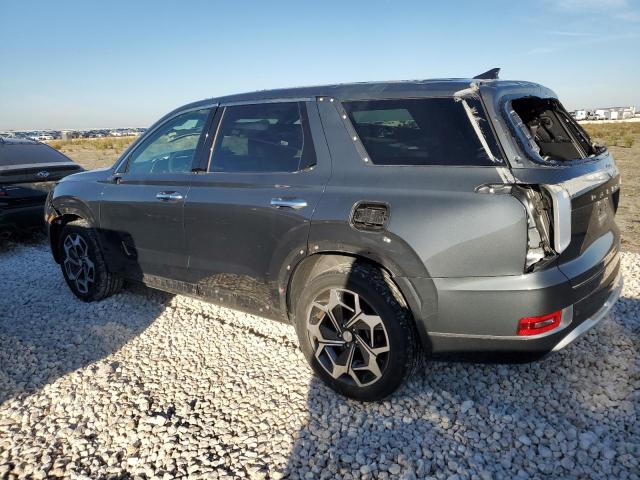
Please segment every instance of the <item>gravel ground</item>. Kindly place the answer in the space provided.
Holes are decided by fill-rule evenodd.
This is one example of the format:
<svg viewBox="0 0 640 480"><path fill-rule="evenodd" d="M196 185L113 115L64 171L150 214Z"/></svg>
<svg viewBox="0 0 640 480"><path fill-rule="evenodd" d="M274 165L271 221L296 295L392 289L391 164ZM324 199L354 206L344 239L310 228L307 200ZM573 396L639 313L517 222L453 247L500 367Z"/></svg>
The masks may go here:
<svg viewBox="0 0 640 480"><path fill-rule="evenodd" d="M44 244L20 245L0 254L0 275L4 286L0 300L0 477L143 478L422 478L430 476L438 478L639 478L640 449L640 358L638 352L640 329L640 254L622 254L626 285L623 297L607 320L586 336L563 351L537 363L521 365L491 365L432 362L405 387L386 402L365 405L339 397L314 379L297 348L294 328L186 298L133 287L99 304L85 304L72 297Z"/></svg>

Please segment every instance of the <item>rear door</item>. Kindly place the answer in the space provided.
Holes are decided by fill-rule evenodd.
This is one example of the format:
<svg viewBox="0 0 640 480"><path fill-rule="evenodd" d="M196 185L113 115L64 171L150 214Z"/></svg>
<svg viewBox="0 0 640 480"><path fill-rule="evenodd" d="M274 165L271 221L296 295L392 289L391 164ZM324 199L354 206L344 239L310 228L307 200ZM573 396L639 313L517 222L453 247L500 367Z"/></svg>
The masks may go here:
<svg viewBox="0 0 640 480"><path fill-rule="evenodd" d="M204 167L206 171L194 176L185 206L185 224L189 256L189 281L196 284L200 294L222 304L267 316L277 312L281 294L279 276L293 258L306 255L309 227L315 206L322 194L330 173L330 164L315 102L285 101L222 106L217 113L210 157Z"/></svg>
<svg viewBox="0 0 640 480"><path fill-rule="evenodd" d="M184 280L188 261L183 221L184 205L193 173L192 169L211 110L204 108L189 111L173 116L157 128L134 149L112 178L112 182L104 188L100 208L100 231L108 252L123 260L120 269L130 278L139 279L146 275Z"/></svg>

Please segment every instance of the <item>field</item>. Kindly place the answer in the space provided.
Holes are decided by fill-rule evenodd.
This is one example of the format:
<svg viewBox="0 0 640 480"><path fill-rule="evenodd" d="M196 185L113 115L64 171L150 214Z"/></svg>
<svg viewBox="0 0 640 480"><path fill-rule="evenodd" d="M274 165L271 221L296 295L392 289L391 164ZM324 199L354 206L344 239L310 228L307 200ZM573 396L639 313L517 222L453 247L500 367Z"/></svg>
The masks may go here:
<svg viewBox="0 0 640 480"><path fill-rule="evenodd" d="M106 138L61 140L55 140L48 142L49 145L63 153L87 169L105 168L112 165L120 155L136 137L110 137Z"/></svg>
<svg viewBox="0 0 640 480"><path fill-rule="evenodd" d="M590 123L582 125L598 143L608 145L615 158L622 175L623 183L617 221L623 234L622 239L623 249L631 251L640 252L640 168L640 123L622 122L601 124ZM49 144L59 150L88 169L100 168L112 165L135 137L119 137L114 138L62 140L53 141Z"/></svg>
<svg viewBox="0 0 640 480"><path fill-rule="evenodd" d="M603 124L584 124L583 126L596 141L602 144L608 145L615 159L621 173L622 183L619 209L616 218L617 223L622 233L622 249L629 251L640 252L640 123L621 122L616 124L611 123Z"/></svg>

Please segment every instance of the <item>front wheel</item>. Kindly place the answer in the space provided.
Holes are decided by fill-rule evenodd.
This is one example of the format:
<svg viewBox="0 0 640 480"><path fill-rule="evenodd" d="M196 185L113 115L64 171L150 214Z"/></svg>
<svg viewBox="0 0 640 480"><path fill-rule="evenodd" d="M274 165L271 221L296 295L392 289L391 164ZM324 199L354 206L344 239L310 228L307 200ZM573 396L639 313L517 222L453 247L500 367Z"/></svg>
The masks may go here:
<svg viewBox="0 0 640 480"><path fill-rule="evenodd" d="M122 286L123 281L120 277L108 271L97 239L96 233L85 220L76 220L65 225L61 233L59 246L62 272L66 282L74 294L82 300L88 302L101 300L116 293Z"/></svg>
<svg viewBox="0 0 640 480"><path fill-rule="evenodd" d="M356 263L341 265L319 275L309 281L295 307L296 328L301 348L314 371L331 388L348 397L364 401L379 400L391 394L401 385L414 369L419 359L420 351L411 315L397 288L385 273L373 267Z"/></svg>

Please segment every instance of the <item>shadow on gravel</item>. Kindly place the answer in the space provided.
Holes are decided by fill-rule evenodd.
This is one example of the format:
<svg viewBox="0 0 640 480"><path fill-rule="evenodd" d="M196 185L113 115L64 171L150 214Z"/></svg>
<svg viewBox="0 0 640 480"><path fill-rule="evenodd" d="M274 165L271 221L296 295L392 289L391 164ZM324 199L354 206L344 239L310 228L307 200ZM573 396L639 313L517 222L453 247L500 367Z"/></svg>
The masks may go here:
<svg viewBox="0 0 640 480"><path fill-rule="evenodd" d="M423 478L436 475L440 478L512 478L620 477L637 470L639 449L635 440L640 433L637 421L638 400L633 381L640 373L637 368L640 339L640 299L622 297L609 317L589 334L560 352L533 363L519 364L497 364L425 362L424 371L415 375L409 383L386 401L375 403L358 403L335 394L314 377L308 388L308 424L298 432L287 466L288 478Z"/></svg>
<svg viewBox="0 0 640 480"><path fill-rule="evenodd" d="M66 285L58 265L52 259L45 237L39 230L5 240L0 251L0 275L4 280L5 288L0 297L0 404L13 397L33 393L65 374L86 366L113 353L142 332L161 314L172 295L150 290L142 286L129 286L119 294L97 303L85 303L76 298ZM98 371L96 366L95 375L105 375L111 372ZM118 365L111 365L109 369L115 369Z"/></svg>
<svg viewBox="0 0 640 480"><path fill-rule="evenodd" d="M0 230L0 254L8 252L20 246L30 245L32 246L39 245L46 241L46 233L43 227L36 227L32 228L17 230Z"/></svg>

